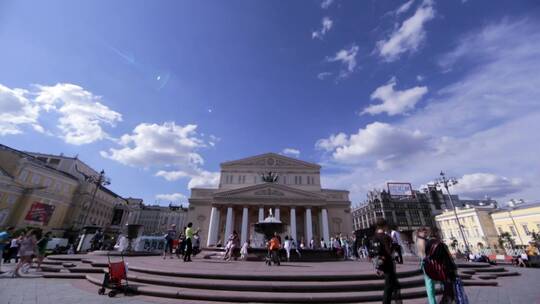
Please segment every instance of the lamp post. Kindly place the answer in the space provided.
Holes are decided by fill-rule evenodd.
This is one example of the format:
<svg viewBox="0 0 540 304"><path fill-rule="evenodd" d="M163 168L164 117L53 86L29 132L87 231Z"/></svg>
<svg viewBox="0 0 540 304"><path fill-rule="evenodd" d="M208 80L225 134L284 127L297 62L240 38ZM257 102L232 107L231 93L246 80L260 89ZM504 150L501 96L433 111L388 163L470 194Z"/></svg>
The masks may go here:
<svg viewBox="0 0 540 304"><path fill-rule="evenodd" d="M98 176L88 175L82 172L76 167L75 168L80 174L84 176L85 181L92 184L95 184L95 188L92 194L92 196L90 202L86 204L86 211L85 216L82 222L82 226L83 228L86 224L87 219L89 214L89 210L90 206L94 203L97 192L100 186L105 186L110 184L111 183L109 178L105 176L105 171L101 170Z"/></svg>
<svg viewBox="0 0 540 304"><path fill-rule="evenodd" d="M440 173L440 177L435 181L435 185L438 187L444 187L446 190L448 194L451 206L454 212L455 217L458 225L461 236L464 242L467 253L470 253L470 249L461 225L459 218L457 214L457 209L453 202L452 196L451 195L449 191L449 187L457 184L458 183L456 179L454 178L448 178L446 177L444 172L442 170Z"/></svg>

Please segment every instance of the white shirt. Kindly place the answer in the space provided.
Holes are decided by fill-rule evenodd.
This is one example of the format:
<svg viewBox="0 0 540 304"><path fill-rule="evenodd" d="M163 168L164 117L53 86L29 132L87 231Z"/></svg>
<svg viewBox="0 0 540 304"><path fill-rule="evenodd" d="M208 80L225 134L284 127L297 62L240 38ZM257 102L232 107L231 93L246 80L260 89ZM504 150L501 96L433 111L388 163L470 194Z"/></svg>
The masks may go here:
<svg viewBox="0 0 540 304"><path fill-rule="evenodd" d="M398 231L394 230L392 230L391 233L391 237L393 241L393 243L396 243L400 245L402 244L400 237L400 233Z"/></svg>
<svg viewBox="0 0 540 304"><path fill-rule="evenodd" d="M19 244L18 239L12 239L10 245L11 248L14 248L19 246Z"/></svg>

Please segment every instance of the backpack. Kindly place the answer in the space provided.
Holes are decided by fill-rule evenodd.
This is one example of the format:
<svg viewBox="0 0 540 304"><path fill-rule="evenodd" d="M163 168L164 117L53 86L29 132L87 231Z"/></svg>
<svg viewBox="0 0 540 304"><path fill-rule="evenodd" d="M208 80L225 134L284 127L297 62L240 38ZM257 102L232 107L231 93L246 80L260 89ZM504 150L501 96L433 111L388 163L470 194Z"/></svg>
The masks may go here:
<svg viewBox="0 0 540 304"><path fill-rule="evenodd" d="M368 256L371 258L373 258L384 255L383 254L383 245L380 241L379 239L374 238L369 241L368 252Z"/></svg>
<svg viewBox="0 0 540 304"><path fill-rule="evenodd" d="M440 242L435 242L431 247L427 256L424 258L423 263L424 270L427 276L436 281L446 281L448 277L447 277L444 266L441 262L434 259L434 254L439 246L441 245Z"/></svg>

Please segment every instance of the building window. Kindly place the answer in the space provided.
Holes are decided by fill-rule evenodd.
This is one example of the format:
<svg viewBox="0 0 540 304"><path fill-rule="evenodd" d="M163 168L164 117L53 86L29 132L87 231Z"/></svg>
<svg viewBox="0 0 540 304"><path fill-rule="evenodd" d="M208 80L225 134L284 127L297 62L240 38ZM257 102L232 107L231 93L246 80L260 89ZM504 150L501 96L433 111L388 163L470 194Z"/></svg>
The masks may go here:
<svg viewBox="0 0 540 304"><path fill-rule="evenodd" d="M503 232L502 227L497 227L499 234L500 235L504 233L504 230Z"/></svg>
<svg viewBox="0 0 540 304"><path fill-rule="evenodd" d="M528 228L529 227L525 224L523 225L522 226L524 231L526 235L531 235L531 233Z"/></svg>
<svg viewBox="0 0 540 304"><path fill-rule="evenodd" d="M514 226L509 226L512 236L517 236L517 234Z"/></svg>
<svg viewBox="0 0 540 304"><path fill-rule="evenodd" d="M19 176L19 179L24 182L26 182L28 177L28 172L27 170L23 170L23 172L22 170Z"/></svg>
<svg viewBox="0 0 540 304"><path fill-rule="evenodd" d="M41 177L41 176L34 173L32 177L32 184L36 185L40 183Z"/></svg>
<svg viewBox="0 0 540 304"><path fill-rule="evenodd" d="M302 176L295 176L295 184L302 184Z"/></svg>
<svg viewBox="0 0 540 304"><path fill-rule="evenodd" d="M51 158L50 160L49 158L49 164L54 165L58 165L60 163L60 159Z"/></svg>
<svg viewBox="0 0 540 304"><path fill-rule="evenodd" d="M52 183L52 179L48 178L45 178L43 186L44 185L45 187L49 187Z"/></svg>

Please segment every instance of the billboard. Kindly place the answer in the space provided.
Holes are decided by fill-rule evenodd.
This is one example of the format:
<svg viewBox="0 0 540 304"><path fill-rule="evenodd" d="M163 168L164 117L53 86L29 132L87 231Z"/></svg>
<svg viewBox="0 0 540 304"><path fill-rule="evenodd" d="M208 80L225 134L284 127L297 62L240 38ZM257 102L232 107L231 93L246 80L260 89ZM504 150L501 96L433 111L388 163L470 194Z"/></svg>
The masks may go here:
<svg viewBox="0 0 540 304"><path fill-rule="evenodd" d="M391 196L413 196L413 194L412 187L410 183L394 182L388 182L387 185L388 191Z"/></svg>
<svg viewBox="0 0 540 304"><path fill-rule="evenodd" d="M49 221L53 214L55 209L54 205L45 204L40 202L34 202L31 206L25 218L25 220L29 221L38 222L44 225L44 226L48 225Z"/></svg>

